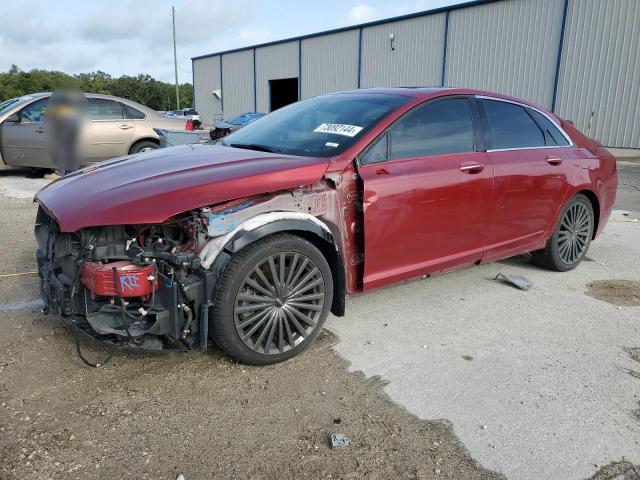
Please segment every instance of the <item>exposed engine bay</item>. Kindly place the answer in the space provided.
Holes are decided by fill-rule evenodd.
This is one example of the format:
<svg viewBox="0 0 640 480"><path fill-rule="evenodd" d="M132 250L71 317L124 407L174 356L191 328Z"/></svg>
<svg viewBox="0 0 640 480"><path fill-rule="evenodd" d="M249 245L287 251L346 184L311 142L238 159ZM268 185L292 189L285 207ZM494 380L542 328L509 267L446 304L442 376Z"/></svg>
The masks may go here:
<svg viewBox="0 0 640 480"><path fill-rule="evenodd" d="M262 235L268 234L272 226L285 220L291 228L312 229L330 244L334 244L331 231L318 217L327 214L331 190L325 185L317 185L305 190L301 189L229 202L219 206L205 207L179 215L157 225L125 225L90 227L71 233L61 232L57 222L42 206L38 210L35 233L39 248L37 254L41 294L45 302L45 311L60 316L68 323L94 338L119 346L152 351L197 349L203 351L207 349L210 308L215 300L216 284L234 250Z"/></svg>

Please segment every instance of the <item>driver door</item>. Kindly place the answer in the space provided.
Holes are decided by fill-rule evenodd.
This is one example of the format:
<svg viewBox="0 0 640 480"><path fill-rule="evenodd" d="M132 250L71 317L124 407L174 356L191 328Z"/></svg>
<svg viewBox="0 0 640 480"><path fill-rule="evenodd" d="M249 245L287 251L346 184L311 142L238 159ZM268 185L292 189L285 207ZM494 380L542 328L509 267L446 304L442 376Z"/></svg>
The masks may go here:
<svg viewBox="0 0 640 480"><path fill-rule="evenodd" d="M44 112L48 102L48 98L41 98L24 107L17 112L20 119L19 123L6 120L0 127L0 151L5 164L16 166L26 166L40 168L51 168L52 164L49 154L48 138L44 123Z"/></svg>
<svg viewBox="0 0 640 480"><path fill-rule="evenodd" d="M364 184L364 210L365 256L363 285L365 290L409 279L424 274L449 270L476 262L482 258L487 220L490 214L492 187L492 171L477 126L478 117L475 103L465 97L449 97L431 101L415 108L399 119L359 157L359 172Z"/></svg>

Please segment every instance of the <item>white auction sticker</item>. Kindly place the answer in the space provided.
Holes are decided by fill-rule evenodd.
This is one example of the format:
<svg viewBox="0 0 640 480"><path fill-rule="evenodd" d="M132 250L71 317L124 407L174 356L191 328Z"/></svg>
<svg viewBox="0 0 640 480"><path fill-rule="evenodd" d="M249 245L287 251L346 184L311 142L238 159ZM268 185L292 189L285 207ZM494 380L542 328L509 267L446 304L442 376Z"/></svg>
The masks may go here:
<svg viewBox="0 0 640 480"><path fill-rule="evenodd" d="M323 123L316 128L313 132L326 133L331 133L345 136L352 137L356 136L359 132L363 130L363 127L345 124L341 124Z"/></svg>

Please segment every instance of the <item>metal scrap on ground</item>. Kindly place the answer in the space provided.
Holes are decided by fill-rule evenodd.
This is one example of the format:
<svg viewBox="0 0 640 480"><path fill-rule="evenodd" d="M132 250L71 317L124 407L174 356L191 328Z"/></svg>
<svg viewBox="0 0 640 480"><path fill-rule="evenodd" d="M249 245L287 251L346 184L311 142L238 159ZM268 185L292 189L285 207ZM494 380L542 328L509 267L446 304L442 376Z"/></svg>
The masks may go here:
<svg viewBox="0 0 640 480"><path fill-rule="evenodd" d="M528 291L533 285L530 280L522 276L515 274L508 274L498 273L494 279L495 280L503 280L508 283L524 291Z"/></svg>

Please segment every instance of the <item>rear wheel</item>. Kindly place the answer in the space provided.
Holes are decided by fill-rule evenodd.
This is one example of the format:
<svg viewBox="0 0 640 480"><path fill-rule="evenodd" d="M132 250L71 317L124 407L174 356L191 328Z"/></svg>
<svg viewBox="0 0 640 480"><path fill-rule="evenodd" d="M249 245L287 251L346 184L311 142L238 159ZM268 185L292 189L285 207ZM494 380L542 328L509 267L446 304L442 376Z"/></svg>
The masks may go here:
<svg viewBox="0 0 640 480"><path fill-rule="evenodd" d="M132 146L129 153L134 154L154 150L159 148L159 145L157 143L150 141L140 141Z"/></svg>
<svg viewBox="0 0 640 480"><path fill-rule="evenodd" d="M329 312L333 295L333 282L330 268L324 256L312 243L296 236L282 233L265 238L248 246L233 257L222 276L210 325L211 336L218 346L236 360L253 365L265 365L284 361L300 353L308 347L320 332Z"/></svg>
<svg viewBox="0 0 640 480"><path fill-rule="evenodd" d="M534 253L533 258L534 263L546 268L558 271L567 271L576 267L583 259L590 245L595 226L593 206L588 198L582 194L578 194L569 201L562 211L558 224L545 249L539 252Z"/></svg>

